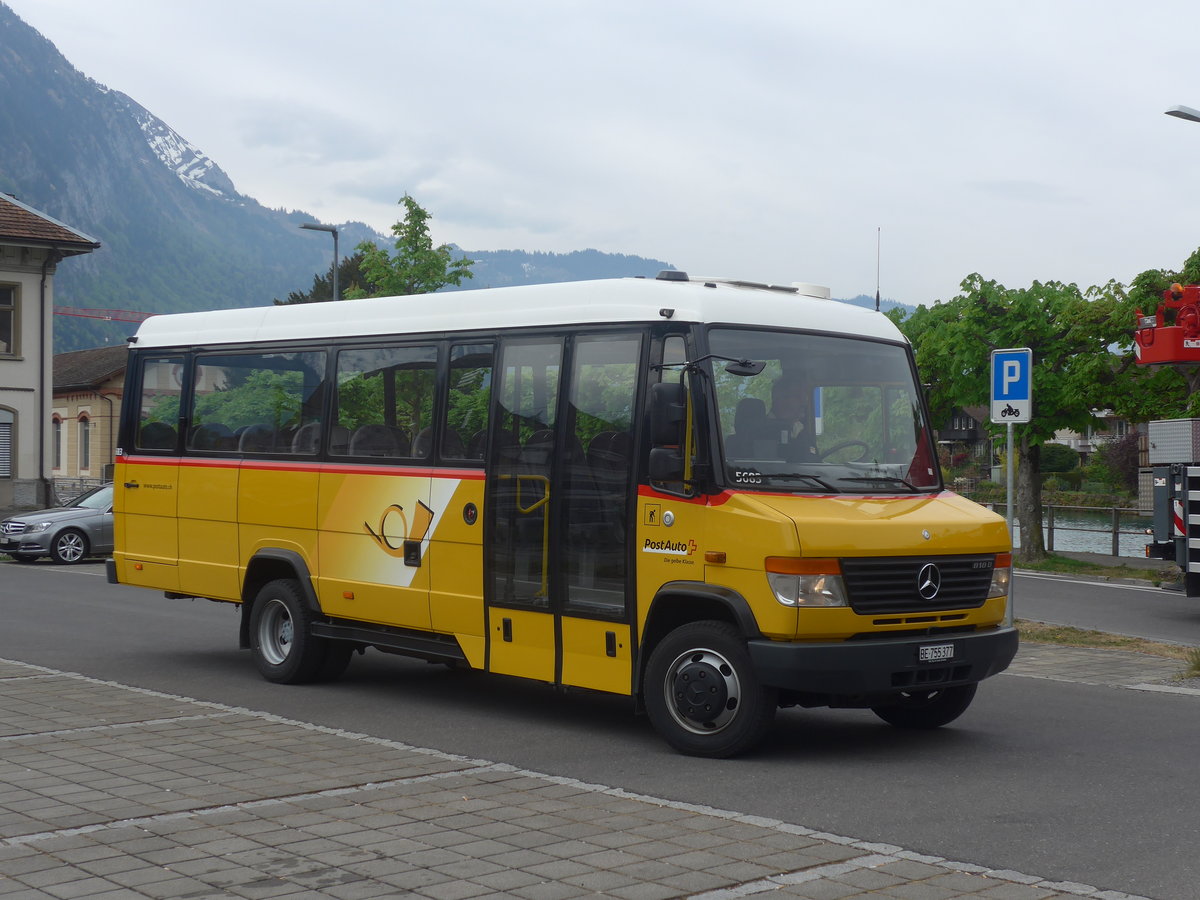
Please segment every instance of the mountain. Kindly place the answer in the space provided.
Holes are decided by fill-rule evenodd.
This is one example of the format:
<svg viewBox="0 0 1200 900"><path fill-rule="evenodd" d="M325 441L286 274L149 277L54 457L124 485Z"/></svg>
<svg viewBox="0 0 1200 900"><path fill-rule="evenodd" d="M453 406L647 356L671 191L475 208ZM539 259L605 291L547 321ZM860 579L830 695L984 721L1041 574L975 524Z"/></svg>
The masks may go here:
<svg viewBox="0 0 1200 900"><path fill-rule="evenodd" d="M60 265L55 280L56 306L162 313L268 304L293 292L309 290L315 275L329 271L331 244L297 227L316 218L300 210L269 209L239 191L215 161L130 97L82 74L48 41L0 0L0 190L101 241L101 249ZM672 266L665 261L588 249L565 254L518 250L458 251L477 261L465 289L634 275L649 276ZM56 315L54 348L57 353L123 341L135 326L129 323ZM345 253L366 239L389 247L390 241L361 222L337 224Z"/></svg>
<svg viewBox="0 0 1200 900"><path fill-rule="evenodd" d="M842 302L870 309L875 309L876 301L874 297L865 294L861 294L852 298L840 300ZM881 299L879 305L880 311L887 312L895 308L900 308L908 311L908 313L915 311L916 307L896 301L887 299Z"/></svg>
<svg viewBox="0 0 1200 900"><path fill-rule="evenodd" d="M329 270L331 244L299 229L300 223L317 221L305 212L270 209L238 191L226 173L200 149L130 97L94 81L75 68L53 45L0 1L0 190L90 235L103 244L100 250L60 266L55 281L55 305L161 313L266 304L310 285L314 274ZM481 261L472 286L593 278L613 274L654 274L668 263L589 251L564 255L500 251L467 253ZM132 324L58 315L55 324L56 353L123 340ZM351 249L362 240L387 241L363 223L338 224L341 247Z"/></svg>
<svg viewBox="0 0 1200 900"><path fill-rule="evenodd" d="M472 268L473 278L464 282L459 288L447 287L447 291L479 288L633 276L655 277L661 270L675 268L668 262L631 255L606 253L593 249L564 253L532 252L516 250L476 251L460 251L475 262Z"/></svg>

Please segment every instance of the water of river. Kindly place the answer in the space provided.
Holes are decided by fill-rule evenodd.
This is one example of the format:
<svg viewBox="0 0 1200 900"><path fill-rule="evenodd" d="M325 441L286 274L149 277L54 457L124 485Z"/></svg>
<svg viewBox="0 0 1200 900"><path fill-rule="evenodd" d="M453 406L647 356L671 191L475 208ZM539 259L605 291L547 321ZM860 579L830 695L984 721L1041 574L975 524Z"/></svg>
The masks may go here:
<svg viewBox="0 0 1200 900"><path fill-rule="evenodd" d="M1053 550L1112 554L1113 515L1111 510L1089 511L1077 509L1064 509L1056 507L1054 513ZM1118 521L1119 556L1144 557L1144 547L1151 537L1144 532L1152 525L1151 517L1128 511L1120 511ZM1048 526L1048 512L1043 512L1043 532L1048 550L1051 546ZM1020 522L1016 521L1014 544L1020 547ZM1004 516L1006 510L1005 505L997 505L996 512Z"/></svg>

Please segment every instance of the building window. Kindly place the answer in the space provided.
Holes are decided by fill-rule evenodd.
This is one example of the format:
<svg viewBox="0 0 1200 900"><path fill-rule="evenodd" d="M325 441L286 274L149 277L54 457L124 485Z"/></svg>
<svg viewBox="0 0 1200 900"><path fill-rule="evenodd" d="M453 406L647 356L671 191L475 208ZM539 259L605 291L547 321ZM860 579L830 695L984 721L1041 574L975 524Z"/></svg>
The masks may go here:
<svg viewBox="0 0 1200 900"><path fill-rule="evenodd" d="M16 355L18 351L16 336L17 336L16 305L16 287L9 285L0 285L0 355Z"/></svg>
<svg viewBox="0 0 1200 900"><path fill-rule="evenodd" d="M56 416L52 421L52 442L53 468L57 470L62 468L62 420Z"/></svg>
<svg viewBox="0 0 1200 900"><path fill-rule="evenodd" d="M90 421L85 417L79 418L79 468L80 472L90 470L90 453L91 431Z"/></svg>
<svg viewBox="0 0 1200 900"><path fill-rule="evenodd" d="M11 478L13 473L12 461L13 457L13 437L15 417L13 412L5 409L0 409L0 478Z"/></svg>

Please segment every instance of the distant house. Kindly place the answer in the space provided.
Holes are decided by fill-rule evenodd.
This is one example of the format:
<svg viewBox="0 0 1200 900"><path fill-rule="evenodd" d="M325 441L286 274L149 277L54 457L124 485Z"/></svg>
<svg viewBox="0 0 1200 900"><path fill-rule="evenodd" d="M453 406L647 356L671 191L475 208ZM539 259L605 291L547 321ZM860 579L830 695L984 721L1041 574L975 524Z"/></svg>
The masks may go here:
<svg viewBox="0 0 1200 900"><path fill-rule="evenodd" d="M988 435L981 425L987 416L987 410L983 407L973 407L965 408L955 407L947 420L936 429L939 442L959 442L973 445L979 442L988 440Z"/></svg>
<svg viewBox="0 0 1200 900"><path fill-rule="evenodd" d="M1110 410L1092 410L1093 420L1085 433L1064 429L1056 430L1053 441L1068 446L1080 453L1081 465L1087 463L1093 453L1103 444L1126 437L1130 432L1136 430L1136 425L1132 425L1125 419L1118 417Z"/></svg>
<svg viewBox="0 0 1200 900"><path fill-rule="evenodd" d="M936 427L935 431L941 450L942 464L949 469L954 480L952 486L957 490L973 490L979 480L988 478L991 472L992 454L992 440L983 425L989 415L986 407L954 407L947 419Z"/></svg>
<svg viewBox="0 0 1200 900"><path fill-rule="evenodd" d="M53 476L62 494L110 479L116 444L116 429L121 409L127 353L125 344L83 350L55 355L53 366L53 399L51 413L51 464Z"/></svg>
<svg viewBox="0 0 1200 900"><path fill-rule="evenodd" d="M101 245L94 239L5 194L0 194L0 509L46 506L50 500L51 440L50 408L52 376L53 278L58 264L65 258L94 251Z"/></svg>

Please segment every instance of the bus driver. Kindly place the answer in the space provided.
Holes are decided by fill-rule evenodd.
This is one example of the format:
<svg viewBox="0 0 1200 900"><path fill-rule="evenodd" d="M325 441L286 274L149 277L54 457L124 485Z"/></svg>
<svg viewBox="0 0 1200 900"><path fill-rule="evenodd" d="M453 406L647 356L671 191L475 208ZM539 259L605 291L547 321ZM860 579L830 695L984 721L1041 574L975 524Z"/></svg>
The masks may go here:
<svg viewBox="0 0 1200 900"><path fill-rule="evenodd" d="M772 425L779 438L781 456L788 461L819 461L811 416L810 392L804 382L797 378L783 375L774 384L772 390Z"/></svg>

